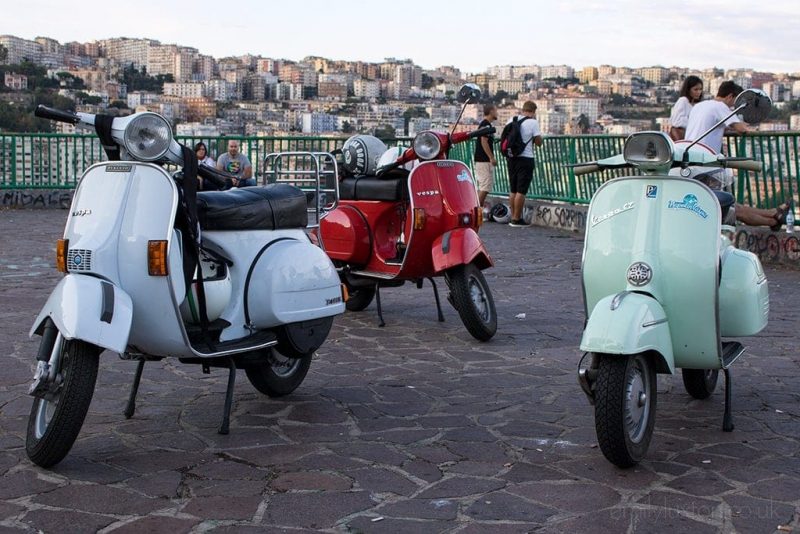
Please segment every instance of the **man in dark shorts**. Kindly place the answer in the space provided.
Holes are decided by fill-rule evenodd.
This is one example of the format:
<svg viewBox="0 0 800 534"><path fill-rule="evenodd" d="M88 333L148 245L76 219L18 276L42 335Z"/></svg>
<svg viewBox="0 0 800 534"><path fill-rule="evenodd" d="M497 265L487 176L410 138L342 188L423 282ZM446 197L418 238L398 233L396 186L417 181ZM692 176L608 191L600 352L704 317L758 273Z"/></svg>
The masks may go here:
<svg viewBox="0 0 800 534"><path fill-rule="evenodd" d="M522 114L516 117L520 121L520 130L523 142L525 142L525 149L517 156L508 159L508 168L510 192L509 201L511 216L510 226L515 227L527 226L522 218L522 213L526 195L533 177L535 161L533 151L533 145L542 146L542 138L540 128L535 116L537 107L533 101L527 101L523 105Z"/></svg>
<svg viewBox="0 0 800 534"><path fill-rule="evenodd" d="M474 161L475 177L478 185L479 205L482 207L486 198L493 188L494 180L494 170L497 164L493 151L494 136L490 134L476 138L475 143ZM483 121L479 124L478 129L491 126L493 121L498 120L497 109L494 104L486 104L483 109L484 115Z"/></svg>

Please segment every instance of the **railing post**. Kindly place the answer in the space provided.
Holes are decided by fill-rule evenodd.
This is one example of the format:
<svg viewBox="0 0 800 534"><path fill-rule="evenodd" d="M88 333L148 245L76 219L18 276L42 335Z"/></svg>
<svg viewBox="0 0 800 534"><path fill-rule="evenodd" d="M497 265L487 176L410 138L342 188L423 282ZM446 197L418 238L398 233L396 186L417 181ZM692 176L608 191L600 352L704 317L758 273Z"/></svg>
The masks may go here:
<svg viewBox="0 0 800 534"><path fill-rule="evenodd" d="M570 201L574 203L577 198L577 181L572 167L568 166L569 191ZM577 163L577 154L576 145L577 139L573 136L571 136L568 141L569 159L569 164L573 164Z"/></svg>
<svg viewBox="0 0 800 534"><path fill-rule="evenodd" d="M12 184L15 188L17 185L17 165L16 148L17 136L13 136L11 139L11 164L10 169L12 180Z"/></svg>

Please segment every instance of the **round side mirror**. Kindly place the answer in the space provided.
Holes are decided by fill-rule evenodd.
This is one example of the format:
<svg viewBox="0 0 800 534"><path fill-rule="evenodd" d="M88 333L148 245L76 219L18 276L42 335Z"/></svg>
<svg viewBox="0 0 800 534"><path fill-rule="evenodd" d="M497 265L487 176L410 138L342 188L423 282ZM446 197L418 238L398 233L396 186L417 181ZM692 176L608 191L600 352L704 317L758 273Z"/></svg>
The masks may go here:
<svg viewBox="0 0 800 534"><path fill-rule="evenodd" d="M734 107L737 108L743 105L745 106L740 112L744 121L751 124L756 124L764 120L768 115L771 109L771 100L767 94L763 91L758 89L749 89L740 93L737 97L734 103Z"/></svg>
<svg viewBox="0 0 800 534"><path fill-rule="evenodd" d="M458 102L463 103L474 103L479 101L481 96L481 90L476 84L472 83L467 83L462 86L459 91L457 97Z"/></svg>

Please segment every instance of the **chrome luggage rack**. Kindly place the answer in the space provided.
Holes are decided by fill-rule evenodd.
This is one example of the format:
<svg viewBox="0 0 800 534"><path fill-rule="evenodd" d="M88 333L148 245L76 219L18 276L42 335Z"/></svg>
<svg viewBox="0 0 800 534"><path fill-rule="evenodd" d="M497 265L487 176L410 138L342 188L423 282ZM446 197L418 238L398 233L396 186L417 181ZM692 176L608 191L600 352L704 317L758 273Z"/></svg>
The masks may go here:
<svg viewBox="0 0 800 534"><path fill-rule="evenodd" d="M339 198L338 166L335 156L328 152L291 151L271 153L265 157L262 184L281 183L292 185L306 192L308 205L308 229L318 228L321 220L326 214L337 207Z"/></svg>

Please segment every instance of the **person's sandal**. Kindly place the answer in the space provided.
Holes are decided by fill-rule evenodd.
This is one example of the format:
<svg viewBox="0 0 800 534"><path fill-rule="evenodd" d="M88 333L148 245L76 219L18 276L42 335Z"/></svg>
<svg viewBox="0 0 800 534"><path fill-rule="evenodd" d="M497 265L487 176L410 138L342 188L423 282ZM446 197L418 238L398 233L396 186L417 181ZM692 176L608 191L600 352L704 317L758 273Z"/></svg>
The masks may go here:
<svg viewBox="0 0 800 534"><path fill-rule="evenodd" d="M790 208L789 203L784 203L776 208L776 212L774 216L777 222L774 225L770 226L770 230L775 231L780 231L782 225L786 222L786 218L789 208Z"/></svg>

